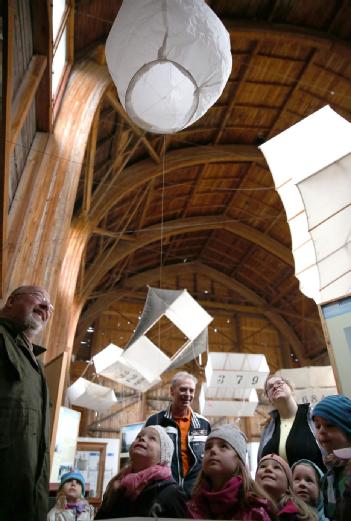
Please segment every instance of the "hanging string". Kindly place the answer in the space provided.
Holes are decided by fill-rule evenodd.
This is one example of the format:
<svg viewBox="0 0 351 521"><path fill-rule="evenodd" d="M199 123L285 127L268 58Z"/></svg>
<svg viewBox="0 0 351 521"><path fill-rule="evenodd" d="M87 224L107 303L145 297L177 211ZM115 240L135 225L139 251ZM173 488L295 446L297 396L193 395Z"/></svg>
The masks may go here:
<svg viewBox="0 0 351 521"><path fill-rule="evenodd" d="M161 209L160 232L160 255L159 286L162 290L162 278L163 256L163 244L164 222L164 203L165 181L165 165L166 143L166 137L167 136L163 135L162 158L162 177L161 200ZM161 348L161 319L158 322L158 344Z"/></svg>
<svg viewBox="0 0 351 521"><path fill-rule="evenodd" d="M165 181L165 161L166 137L167 136L163 135L162 160L162 177L161 200L161 210L160 233L160 290L162 287L162 274L163 254L163 243L164 221L164 203Z"/></svg>

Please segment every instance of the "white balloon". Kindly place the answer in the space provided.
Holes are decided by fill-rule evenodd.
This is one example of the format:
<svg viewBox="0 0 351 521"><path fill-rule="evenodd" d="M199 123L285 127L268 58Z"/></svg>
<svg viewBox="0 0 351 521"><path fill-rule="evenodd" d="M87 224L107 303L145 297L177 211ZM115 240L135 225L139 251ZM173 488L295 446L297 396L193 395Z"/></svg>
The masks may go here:
<svg viewBox="0 0 351 521"><path fill-rule="evenodd" d="M222 93L231 71L232 63L229 34L219 19L203 0L124 0L109 34L106 44L106 59L111 76L116 86L120 101L130 117L140 127L150 132L166 134L176 132L188 126L197 120L212 106Z"/></svg>

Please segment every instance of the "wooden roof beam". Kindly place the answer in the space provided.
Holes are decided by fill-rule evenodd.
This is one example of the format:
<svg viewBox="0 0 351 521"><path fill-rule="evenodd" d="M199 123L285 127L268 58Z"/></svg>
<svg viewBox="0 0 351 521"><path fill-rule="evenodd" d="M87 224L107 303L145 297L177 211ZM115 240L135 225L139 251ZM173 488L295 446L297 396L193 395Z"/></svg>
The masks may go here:
<svg viewBox="0 0 351 521"><path fill-rule="evenodd" d="M260 40L264 39L276 42L282 42L298 44L304 47L309 47L328 52L334 52L343 55L350 55L351 49L351 45L349 41L334 36L327 32L318 31L290 24L280 24L268 22L254 22L240 21L228 18L224 18L222 21L234 40L236 35L252 40Z"/></svg>
<svg viewBox="0 0 351 521"><path fill-rule="evenodd" d="M199 217L183 219L166 222L163 228L163 239L183 233L189 233L206 229L225 229L241 237L258 245L279 258L288 264L293 265L293 259L290 249L284 246L279 242L273 239L252 227L220 216L203 216ZM155 241L160 239L160 226L157 224L138 232L134 235L137 239L135 243L128 243L118 244L110 249L101 256L96 259L86 272L86 278L84 290L80 297L84 301L113 266L119 261L129 255L133 252Z"/></svg>
<svg viewBox="0 0 351 521"><path fill-rule="evenodd" d="M47 57L40 55L33 55L13 103L13 107L11 132L10 155L16 145L16 141L24 123L29 110L32 105L35 96L42 77L47 64Z"/></svg>
<svg viewBox="0 0 351 521"><path fill-rule="evenodd" d="M98 129L100 118L100 105L99 105L94 116L88 142L87 159L86 169L85 173L84 182L83 203L82 208L82 215L87 216L90 210L93 188L94 166L97 147L97 139Z"/></svg>
<svg viewBox="0 0 351 521"><path fill-rule="evenodd" d="M208 146L188 147L168 152L164 170L165 175L179 169L208 163L241 162L261 162L265 164L263 156L256 146L250 145L218 145L214 146ZM131 166L126 168L119 174L118 181L107 190L96 191L93 197L92 208L90 216L90 220L93 225L97 226L105 213L120 200L130 192L143 185L158 176L162 175L162 166L149 159L135 163ZM94 198L98 199L99 203L95 204Z"/></svg>

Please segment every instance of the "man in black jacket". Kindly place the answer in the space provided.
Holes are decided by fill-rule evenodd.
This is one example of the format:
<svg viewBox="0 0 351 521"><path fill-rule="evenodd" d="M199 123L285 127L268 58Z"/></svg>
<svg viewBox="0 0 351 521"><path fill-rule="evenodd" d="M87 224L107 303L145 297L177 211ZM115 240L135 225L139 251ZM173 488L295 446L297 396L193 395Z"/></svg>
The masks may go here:
<svg viewBox="0 0 351 521"><path fill-rule="evenodd" d="M35 286L22 286L11 293L0 313L0 451L1 455L0 478L0 520L20 521L46 521L47 512L49 469L49 413L48 394L42 366L37 357L46 350L32 342L32 337L45 326L53 310L49 296L45 289Z"/></svg>
<svg viewBox="0 0 351 521"><path fill-rule="evenodd" d="M210 425L207 419L191 409L191 404L194 398L195 390L197 381L195 377L189 373L185 372L179 372L172 378L170 391L172 399L171 405L165 410L159 412L149 417L144 426L157 425L164 427L174 444L174 450L171 468L173 476L189 497L197 476L201 468L206 439L211 430Z"/></svg>

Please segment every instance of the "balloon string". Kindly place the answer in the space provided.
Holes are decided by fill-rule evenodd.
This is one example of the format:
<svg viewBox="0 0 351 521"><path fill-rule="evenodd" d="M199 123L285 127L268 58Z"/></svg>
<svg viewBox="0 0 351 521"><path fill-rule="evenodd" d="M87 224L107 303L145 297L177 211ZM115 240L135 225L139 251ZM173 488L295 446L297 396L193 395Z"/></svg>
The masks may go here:
<svg viewBox="0 0 351 521"><path fill-rule="evenodd" d="M160 273L159 277L160 279L159 284L160 290L162 287L162 278L163 256L163 244L164 222L164 202L165 180L165 165L166 143L166 137L167 136L163 135L162 158L162 179L161 202L161 211L160 234ZM161 348L161 321L158 322L159 328L158 334L159 338L159 345Z"/></svg>

